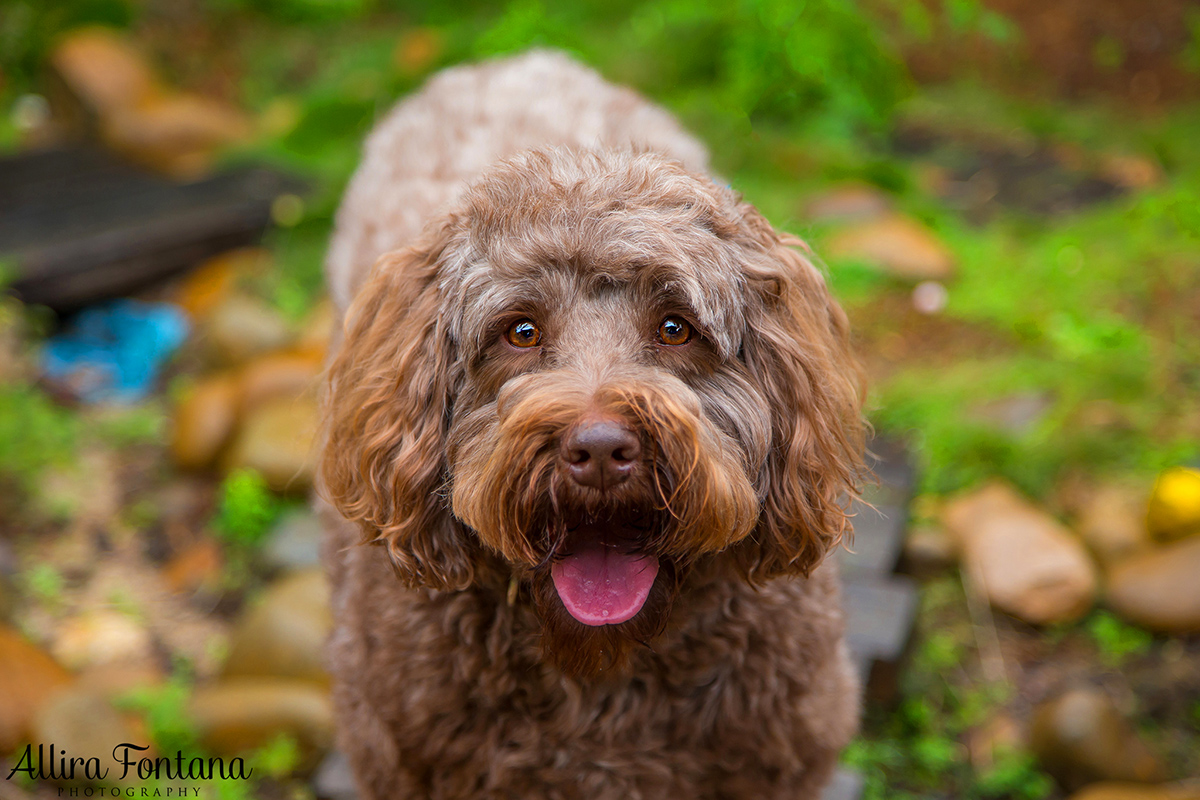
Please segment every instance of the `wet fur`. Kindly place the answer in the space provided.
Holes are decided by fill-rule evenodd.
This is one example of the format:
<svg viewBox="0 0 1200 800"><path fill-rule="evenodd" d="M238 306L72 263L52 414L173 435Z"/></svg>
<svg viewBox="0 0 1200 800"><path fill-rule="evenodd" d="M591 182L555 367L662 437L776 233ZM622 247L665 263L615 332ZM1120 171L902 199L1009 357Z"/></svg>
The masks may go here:
<svg viewBox="0 0 1200 800"><path fill-rule="evenodd" d="M558 55L537 53L444 73L377 127L343 205L328 267L335 297L346 303L344 336L331 363L321 477L337 623L330 651L342 741L366 798L815 798L857 721L856 693L844 647L836 575L822 559L849 528L843 504L858 480L862 439L860 374L849 352L846 319L798 241L778 233L748 204L704 174L704 151L660 111ZM590 629L567 614L548 576L571 536L596 520L615 527L634 549L658 556L661 568L646 606L627 623ZM565 479L559 455L563 438L580 419L597 412L623 420L642 438L644 455L631 480L605 493ZM681 348L656 344L655 329L665 315L682 315L699 334ZM528 316L543 327L543 346L523 352L504 343L506 326ZM418 232L405 203L440 194L443 203Z"/></svg>

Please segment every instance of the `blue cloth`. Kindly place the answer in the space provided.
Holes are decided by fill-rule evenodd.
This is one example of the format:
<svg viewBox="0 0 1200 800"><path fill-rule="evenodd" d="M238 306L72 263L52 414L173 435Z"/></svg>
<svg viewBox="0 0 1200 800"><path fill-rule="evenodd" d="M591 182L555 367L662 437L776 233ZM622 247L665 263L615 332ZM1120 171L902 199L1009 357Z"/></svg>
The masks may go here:
<svg viewBox="0 0 1200 800"><path fill-rule="evenodd" d="M189 326L185 313L175 305L120 299L87 309L77 314L66 329L46 341L41 352L40 365L44 376L52 382L62 386L87 403L135 403L151 392L163 367L187 338Z"/></svg>

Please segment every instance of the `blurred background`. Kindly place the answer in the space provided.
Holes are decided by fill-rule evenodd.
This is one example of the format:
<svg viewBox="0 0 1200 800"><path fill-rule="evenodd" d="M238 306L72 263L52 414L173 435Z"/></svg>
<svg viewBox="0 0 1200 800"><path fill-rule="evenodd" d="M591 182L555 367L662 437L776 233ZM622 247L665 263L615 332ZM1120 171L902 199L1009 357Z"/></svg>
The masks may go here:
<svg viewBox="0 0 1200 800"><path fill-rule="evenodd" d="M711 147L715 169L780 227L805 237L824 261L868 371L880 469L853 553L845 555L853 647L866 679L866 719L831 798L1200 799L1200 430L1200 4L1189 0L735 0L710 7L678 0L412 4L406 0L0 0L0 398L0 778L0 799L139 786L223 798L352 798L345 767L335 752L320 647L330 620L317 555L318 526L309 511L316 383L333 323L320 272L335 207L372 122L440 67L537 46L556 46L666 106ZM104 760L124 740L150 745L153 753L245 758L252 779L128 779L93 782L37 772L37 743Z"/></svg>

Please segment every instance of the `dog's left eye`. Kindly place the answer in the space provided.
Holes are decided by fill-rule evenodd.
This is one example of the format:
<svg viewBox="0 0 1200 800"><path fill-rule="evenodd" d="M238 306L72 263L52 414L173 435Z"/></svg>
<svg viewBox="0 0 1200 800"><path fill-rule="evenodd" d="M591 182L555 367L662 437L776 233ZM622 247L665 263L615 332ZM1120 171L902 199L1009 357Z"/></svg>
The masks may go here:
<svg viewBox="0 0 1200 800"><path fill-rule="evenodd" d="M506 339L512 346L520 348L531 348L536 346L540 343L541 331L531 320L523 319L512 324L506 332Z"/></svg>
<svg viewBox="0 0 1200 800"><path fill-rule="evenodd" d="M678 317L671 316L663 320L658 330L659 340L664 344L674 346L686 344L692 338L692 328L686 321Z"/></svg>

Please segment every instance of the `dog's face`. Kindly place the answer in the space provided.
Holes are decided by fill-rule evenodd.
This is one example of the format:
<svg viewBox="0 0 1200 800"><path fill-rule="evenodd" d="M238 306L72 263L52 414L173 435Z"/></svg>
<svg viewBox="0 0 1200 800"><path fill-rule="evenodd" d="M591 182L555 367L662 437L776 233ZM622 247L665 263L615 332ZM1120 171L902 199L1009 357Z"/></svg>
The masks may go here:
<svg viewBox="0 0 1200 800"><path fill-rule="evenodd" d="M498 554L532 590L547 658L568 673L585 676L621 663L631 645L647 642L664 627L687 570L700 558L729 557L748 581L807 572L841 536L847 523L840 499L853 490L861 447L860 375L848 351L846 320L815 269L735 194L652 154L584 154L550 151L525 154L490 171L420 243L381 259L348 315L345 342L332 367L322 477L326 493L345 516L360 523L369 540L384 542L401 576L412 584L459 590L473 583L481 547Z"/></svg>

